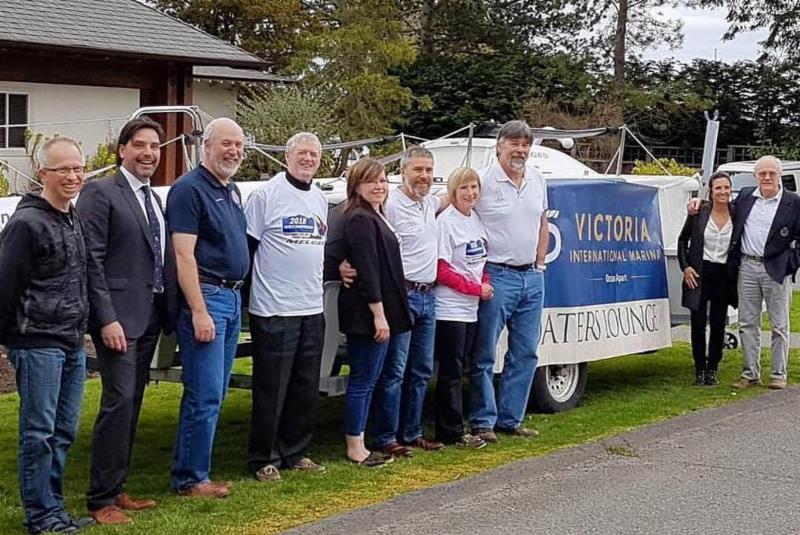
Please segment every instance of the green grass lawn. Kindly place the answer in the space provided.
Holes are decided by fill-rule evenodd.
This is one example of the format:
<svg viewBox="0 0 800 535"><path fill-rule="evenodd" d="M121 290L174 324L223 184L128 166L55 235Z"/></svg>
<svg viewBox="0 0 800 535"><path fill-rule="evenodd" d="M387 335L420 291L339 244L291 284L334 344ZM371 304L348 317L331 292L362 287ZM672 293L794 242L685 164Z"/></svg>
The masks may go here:
<svg viewBox="0 0 800 535"><path fill-rule="evenodd" d="M347 464L344 459L342 398L321 400L320 425L311 457L329 467L326 475L285 473L282 483L260 484L244 472L250 405L249 392L232 390L224 406L215 445L213 478L236 481L232 495L227 500L192 500L175 496L169 492L169 472L181 387L174 384L153 384L147 390L128 488L133 495L157 498L159 505L157 510L135 514L135 525L118 528L93 528L91 533L163 534L206 533L272 533L427 486L463 478L515 460L545 454L556 449L592 441L687 412L720 405L767 392L762 388L736 393L727 386L737 378L740 368L741 351L727 351L720 373L722 387L689 387L693 374L689 345L680 344L650 355L625 357L590 364L588 392L580 408L554 415L532 415L528 424L540 429L541 436L534 440L507 438L480 451L467 451L451 447L440 452L420 453L412 460L398 461L381 470L367 470ZM0 533L23 533L16 474L17 410L19 397L12 393L0 397ZM70 452L66 484L68 507L75 515L84 511L83 496L87 486L91 427L97 410L100 387L99 379L87 382L79 440ZM797 361L800 351L791 351L789 368L800 372ZM792 373L791 382L800 382L800 373Z"/></svg>
<svg viewBox="0 0 800 535"><path fill-rule="evenodd" d="M800 292L794 291L792 294L792 300L790 312L790 332L800 332ZM770 326L766 312L762 313L762 321L761 330L770 331Z"/></svg>

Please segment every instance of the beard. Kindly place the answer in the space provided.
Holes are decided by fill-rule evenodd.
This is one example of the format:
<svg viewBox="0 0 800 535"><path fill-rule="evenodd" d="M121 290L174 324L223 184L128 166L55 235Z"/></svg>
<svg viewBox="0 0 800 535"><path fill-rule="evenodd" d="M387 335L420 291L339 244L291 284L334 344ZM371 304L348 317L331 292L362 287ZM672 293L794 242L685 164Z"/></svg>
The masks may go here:
<svg viewBox="0 0 800 535"><path fill-rule="evenodd" d="M522 158L516 158L512 157L509 161L509 166L516 171L518 171L523 170L525 166L526 160Z"/></svg>
<svg viewBox="0 0 800 535"><path fill-rule="evenodd" d="M224 175L224 178L229 179L238 171L241 165L242 161L240 160L234 163L228 163L224 158L220 158L215 160L216 166L220 173L220 174Z"/></svg>

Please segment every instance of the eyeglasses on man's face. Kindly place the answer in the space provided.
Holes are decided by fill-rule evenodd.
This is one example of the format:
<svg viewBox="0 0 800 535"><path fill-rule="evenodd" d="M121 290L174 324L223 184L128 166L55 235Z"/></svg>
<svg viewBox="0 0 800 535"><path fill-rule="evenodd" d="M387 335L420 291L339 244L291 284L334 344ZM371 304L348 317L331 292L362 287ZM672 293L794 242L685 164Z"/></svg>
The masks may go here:
<svg viewBox="0 0 800 535"><path fill-rule="evenodd" d="M54 172L61 177L66 177L73 173L76 175L81 176L85 173L85 166L77 166L75 167L69 167L47 168L43 168L47 171Z"/></svg>

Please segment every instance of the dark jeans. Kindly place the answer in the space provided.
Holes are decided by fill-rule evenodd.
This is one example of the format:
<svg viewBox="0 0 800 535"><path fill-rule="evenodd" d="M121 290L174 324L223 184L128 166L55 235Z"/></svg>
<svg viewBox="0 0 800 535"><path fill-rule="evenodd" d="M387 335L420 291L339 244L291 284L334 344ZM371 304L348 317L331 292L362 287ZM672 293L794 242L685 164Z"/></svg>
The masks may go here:
<svg viewBox="0 0 800 535"><path fill-rule="evenodd" d="M462 389L462 379L466 356L470 354L476 333L477 322L440 321L436 321L436 354L439 360L439 365L435 393L436 439L447 444L453 443L459 440L464 433Z"/></svg>
<svg viewBox="0 0 800 535"><path fill-rule="evenodd" d="M22 504L25 510L25 524L29 531L46 531L65 519L63 489L63 481L67 452L70 446L76 440L85 376L85 354L82 348L71 352L56 348L43 348L21 349L10 348L8 357L16 371L16 382L20 399L19 426L18 474Z"/></svg>
<svg viewBox="0 0 800 535"><path fill-rule="evenodd" d="M316 410L319 387L320 364L324 338L324 318L322 313L313 315L292 317L280 316L264 317L250 314L250 328L253 340L252 413L247 466L253 474L267 464L277 467L290 468L305 456L310 445L316 420Z"/></svg>
<svg viewBox="0 0 800 535"><path fill-rule="evenodd" d="M714 263L703 261L700 277L701 281L701 298L699 310L691 311L691 335L692 351L696 371L716 371L722 359L722 355L727 308L727 295L731 284L728 278L725 264ZM706 356L706 324L710 324L707 359Z"/></svg>
<svg viewBox="0 0 800 535"><path fill-rule="evenodd" d="M345 399L345 433L349 436L357 436L364 432L366 425L372 395L383 365L390 341L377 343L371 335L347 334L347 348L350 371Z"/></svg>
<svg viewBox="0 0 800 535"><path fill-rule="evenodd" d="M114 503L116 498L122 491L127 478L136 431L145 388L149 378L149 368L161 332L158 298L155 298L151 309L148 327L139 338L126 338L127 348L125 353L120 353L107 348L99 336L93 336L102 384L102 394L99 412L95 421L92 439L90 485L87 495L87 507L90 511L97 510Z"/></svg>
<svg viewBox="0 0 800 535"><path fill-rule="evenodd" d="M373 409L373 433L376 446L381 447L398 440L409 443L422 436L422 426L423 406L429 382L433 374L435 322L435 298L432 291L424 292L409 291L408 299L413 325L411 330L391 336L384 364L375 390Z"/></svg>

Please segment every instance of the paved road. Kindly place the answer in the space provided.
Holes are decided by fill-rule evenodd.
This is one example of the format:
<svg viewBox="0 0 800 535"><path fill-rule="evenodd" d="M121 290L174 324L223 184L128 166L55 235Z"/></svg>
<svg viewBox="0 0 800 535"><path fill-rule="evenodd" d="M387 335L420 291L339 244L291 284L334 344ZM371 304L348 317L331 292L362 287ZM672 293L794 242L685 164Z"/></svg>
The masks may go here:
<svg viewBox="0 0 800 535"><path fill-rule="evenodd" d="M594 444L575 448L532 460L517 462L473 478L416 492L390 501L291 531L296 534L467 534L492 533L557 535L562 534L792 534L800 534L800 388L792 388L721 408L697 412Z"/></svg>

